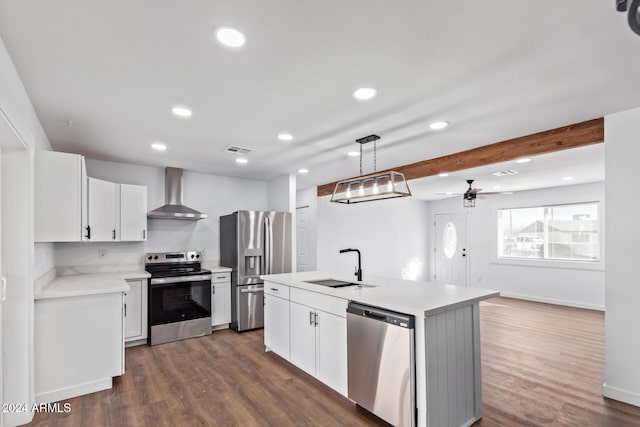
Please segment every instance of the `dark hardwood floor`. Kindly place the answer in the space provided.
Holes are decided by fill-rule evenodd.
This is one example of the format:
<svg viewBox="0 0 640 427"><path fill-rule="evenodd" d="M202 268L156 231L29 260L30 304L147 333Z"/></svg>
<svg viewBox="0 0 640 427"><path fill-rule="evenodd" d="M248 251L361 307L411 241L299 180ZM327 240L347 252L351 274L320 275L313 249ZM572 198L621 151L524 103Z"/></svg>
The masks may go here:
<svg viewBox="0 0 640 427"><path fill-rule="evenodd" d="M225 329L210 336L151 347L143 346L126 349L126 374L115 380L113 389L69 400L71 413L37 413L31 425L46 426L376 426L380 422L311 377L272 354L264 352L262 330L238 334ZM483 418L476 426L640 426L640 408L605 399L600 395L604 376L604 313L502 298L481 303Z"/></svg>

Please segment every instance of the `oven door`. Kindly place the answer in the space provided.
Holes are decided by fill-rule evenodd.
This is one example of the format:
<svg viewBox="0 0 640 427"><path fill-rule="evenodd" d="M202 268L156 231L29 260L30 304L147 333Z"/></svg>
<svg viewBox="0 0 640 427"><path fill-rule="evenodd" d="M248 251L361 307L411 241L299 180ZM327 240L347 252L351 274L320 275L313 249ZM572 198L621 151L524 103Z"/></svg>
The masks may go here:
<svg viewBox="0 0 640 427"><path fill-rule="evenodd" d="M171 323L211 317L211 281L209 274L208 279L202 280L202 275L186 281L187 277L179 277L151 279L150 283L149 314L150 326L161 325Z"/></svg>

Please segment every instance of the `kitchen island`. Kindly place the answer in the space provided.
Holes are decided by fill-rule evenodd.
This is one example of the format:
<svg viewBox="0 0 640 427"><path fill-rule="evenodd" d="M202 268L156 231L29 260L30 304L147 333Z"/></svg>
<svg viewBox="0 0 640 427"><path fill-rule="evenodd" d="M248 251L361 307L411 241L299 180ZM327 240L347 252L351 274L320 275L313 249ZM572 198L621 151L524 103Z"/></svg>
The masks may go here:
<svg viewBox="0 0 640 427"><path fill-rule="evenodd" d="M350 301L415 316L415 395L418 426L470 426L481 417L482 406L480 364L479 301L498 296L499 292L487 290L379 277L365 277L362 282L355 282L350 274L318 271L261 276L265 283L265 344L267 348L315 377L347 397L347 329L346 310ZM308 282L334 278L357 285L334 288Z"/></svg>

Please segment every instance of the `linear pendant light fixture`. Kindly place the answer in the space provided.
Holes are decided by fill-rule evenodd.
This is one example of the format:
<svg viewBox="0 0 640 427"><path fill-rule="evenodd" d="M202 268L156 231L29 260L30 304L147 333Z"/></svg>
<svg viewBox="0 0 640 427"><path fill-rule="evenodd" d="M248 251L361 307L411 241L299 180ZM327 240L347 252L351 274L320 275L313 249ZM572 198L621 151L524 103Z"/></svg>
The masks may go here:
<svg viewBox="0 0 640 427"><path fill-rule="evenodd" d="M376 141L381 138L376 135L370 135L363 138L357 139L356 142L360 144L360 176L338 182L335 187L332 197L330 201L338 203L349 204L373 201L401 197L412 196L403 173L395 171L376 172ZM374 172L367 175L362 175L362 159L363 145L373 141L374 145L373 151L374 159Z"/></svg>

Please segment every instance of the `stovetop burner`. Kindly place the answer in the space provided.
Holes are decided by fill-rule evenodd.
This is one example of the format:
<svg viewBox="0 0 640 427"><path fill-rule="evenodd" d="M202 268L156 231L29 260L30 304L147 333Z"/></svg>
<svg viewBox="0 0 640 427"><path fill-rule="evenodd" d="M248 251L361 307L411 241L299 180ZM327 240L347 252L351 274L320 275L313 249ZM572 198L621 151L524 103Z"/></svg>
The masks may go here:
<svg viewBox="0 0 640 427"><path fill-rule="evenodd" d="M149 253L145 254L145 270L151 274L153 278L162 277L172 277L196 275L210 273L210 270L202 269L200 261L201 257L201 253L196 251L189 251L185 252Z"/></svg>

